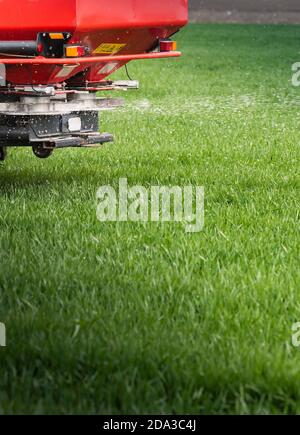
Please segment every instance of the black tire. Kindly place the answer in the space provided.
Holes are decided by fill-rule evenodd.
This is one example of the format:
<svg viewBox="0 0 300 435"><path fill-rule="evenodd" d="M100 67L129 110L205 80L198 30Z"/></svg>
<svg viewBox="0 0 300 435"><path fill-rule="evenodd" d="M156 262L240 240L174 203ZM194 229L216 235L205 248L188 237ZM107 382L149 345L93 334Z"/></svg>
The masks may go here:
<svg viewBox="0 0 300 435"><path fill-rule="evenodd" d="M7 153L7 148L2 146L0 148L0 161L4 161L6 159Z"/></svg>
<svg viewBox="0 0 300 435"><path fill-rule="evenodd" d="M44 144L40 144L32 147L33 152L36 157L41 159L45 159L50 157L52 155L53 151L53 149L44 147Z"/></svg>

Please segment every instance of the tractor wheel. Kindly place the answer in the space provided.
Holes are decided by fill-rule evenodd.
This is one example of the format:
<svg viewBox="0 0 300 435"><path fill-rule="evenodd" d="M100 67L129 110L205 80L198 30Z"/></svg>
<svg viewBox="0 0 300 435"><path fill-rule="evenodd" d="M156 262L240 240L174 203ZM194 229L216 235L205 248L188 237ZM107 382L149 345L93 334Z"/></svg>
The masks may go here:
<svg viewBox="0 0 300 435"><path fill-rule="evenodd" d="M39 144L32 147L33 152L35 156L41 159L45 159L51 156L53 152L53 149L51 148L45 148L43 144Z"/></svg>
<svg viewBox="0 0 300 435"><path fill-rule="evenodd" d="M0 161L4 161L6 159L7 153L7 148L3 146L0 146Z"/></svg>

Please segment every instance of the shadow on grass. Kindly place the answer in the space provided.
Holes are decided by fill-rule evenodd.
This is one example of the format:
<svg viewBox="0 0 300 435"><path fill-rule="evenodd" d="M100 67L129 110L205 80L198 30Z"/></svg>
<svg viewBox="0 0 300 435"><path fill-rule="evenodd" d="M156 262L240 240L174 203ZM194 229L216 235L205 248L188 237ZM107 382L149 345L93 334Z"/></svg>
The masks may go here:
<svg viewBox="0 0 300 435"><path fill-rule="evenodd" d="M17 189L24 189L28 188L38 189L42 188L48 190L59 187L60 189L65 187L67 191L71 184L75 184L82 185L91 183L102 184L112 183L114 176L112 173L109 178L101 169L92 167L64 168L61 171L57 168L49 170L41 169L32 171L24 168L14 169L9 168L7 171L1 164L0 169L0 195L11 193Z"/></svg>

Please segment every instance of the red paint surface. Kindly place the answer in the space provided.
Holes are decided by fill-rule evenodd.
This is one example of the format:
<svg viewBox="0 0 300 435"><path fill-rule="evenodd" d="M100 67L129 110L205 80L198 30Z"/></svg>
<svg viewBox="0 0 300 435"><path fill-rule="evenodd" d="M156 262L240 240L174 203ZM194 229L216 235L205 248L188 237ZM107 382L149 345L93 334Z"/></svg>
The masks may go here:
<svg viewBox="0 0 300 435"><path fill-rule="evenodd" d="M101 43L127 44L117 55L139 54L148 52L160 38L167 38L186 24L188 17L188 9L187 0L41 0L1 0L0 5L0 40L25 40L36 39L38 33L45 31L67 31L73 34L72 42L82 44L89 47L92 53ZM98 74L101 63L96 65L79 65L68 77L56 77L62 67L54 65L11 65L7 67L7 80L14 84L54 84L68 80L76 74L81 73L77 78L77 82L86 81L94 82L102 80L114 71L107 74ZM116 69L125 64L128 60L120 63Z"/></svg>

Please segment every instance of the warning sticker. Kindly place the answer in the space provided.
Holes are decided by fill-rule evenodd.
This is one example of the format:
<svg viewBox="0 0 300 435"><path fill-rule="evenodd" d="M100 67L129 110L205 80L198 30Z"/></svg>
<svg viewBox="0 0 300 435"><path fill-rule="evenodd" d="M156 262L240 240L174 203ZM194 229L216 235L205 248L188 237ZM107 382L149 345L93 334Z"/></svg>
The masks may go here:
<svg viewBox="0 0 300 435"><path fill-rule="evenodd" d="M117 53L121 51L126 45L126 44L105 43L104 43L103 43L100 45L94 50L93 54L103 54L112 55Z"/></svg>

